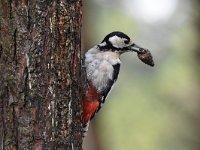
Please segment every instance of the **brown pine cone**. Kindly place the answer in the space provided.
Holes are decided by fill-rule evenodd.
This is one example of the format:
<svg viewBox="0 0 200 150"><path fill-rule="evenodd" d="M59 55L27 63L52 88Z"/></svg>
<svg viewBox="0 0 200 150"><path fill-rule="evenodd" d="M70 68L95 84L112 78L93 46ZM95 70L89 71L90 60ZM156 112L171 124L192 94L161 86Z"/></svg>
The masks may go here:
<svg viewBox="0 0 200 150"><path fill-rule="evenodd" d="M149 50L147 49L143 49L141 50L137 53L138 58L143 62L148 65L152 66L153 68L154 64L153 58Z"/></svg>

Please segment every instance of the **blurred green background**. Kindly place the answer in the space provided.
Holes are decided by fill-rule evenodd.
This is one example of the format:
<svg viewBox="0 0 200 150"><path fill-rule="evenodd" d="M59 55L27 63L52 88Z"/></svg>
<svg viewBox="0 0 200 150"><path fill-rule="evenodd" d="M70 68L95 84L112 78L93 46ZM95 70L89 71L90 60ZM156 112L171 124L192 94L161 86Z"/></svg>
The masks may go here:
<svg viewBox="0 0 200 150"><path fill-rule="evenodd" d="M200 150L200 52L199 48L200 44L200 1L196 0L122 0L88 0L83 2L83 47L85 51L102 41L107 34L113 31L121 31L127 34L137 44L143 47L150 49L153 55L155 63L155 67L150 67L142 63L137 57L135 53L123 54L121 58L123 63L121 69L118 81L109 96L106 103L91 124L88 135L84 141L84 150Z"/></svg>

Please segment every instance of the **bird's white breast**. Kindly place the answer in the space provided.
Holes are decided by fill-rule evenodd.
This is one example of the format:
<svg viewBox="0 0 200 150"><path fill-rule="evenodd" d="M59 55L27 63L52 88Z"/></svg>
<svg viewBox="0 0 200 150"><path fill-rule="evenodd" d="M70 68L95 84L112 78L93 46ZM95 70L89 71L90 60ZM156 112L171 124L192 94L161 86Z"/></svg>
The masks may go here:
<svg viewBox="0 0 200 150"><path fill-rule="evenodd" d="M113 72L114 70L113 65L115 65L121 63L120 59L119 58L120 53L110 51L104 52L100 51L97 46L88 51L85 55L85 63L87 75L87 79L92 82L92 83L97 89L97 90L101 92L102 91L106 88L109 81L109 80L113 80Z"/></svg>

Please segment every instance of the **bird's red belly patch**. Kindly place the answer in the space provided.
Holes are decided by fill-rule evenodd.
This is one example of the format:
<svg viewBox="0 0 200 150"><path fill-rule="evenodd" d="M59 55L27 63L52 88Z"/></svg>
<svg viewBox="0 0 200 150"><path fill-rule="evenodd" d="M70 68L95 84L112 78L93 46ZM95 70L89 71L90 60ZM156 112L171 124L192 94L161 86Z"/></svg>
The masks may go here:
<svg viewBox="0 0 200 150"><path fill-rule="evenodd" d="M99 106L99 102L97 101L92 102L90 101L84 100L83 105L83 124L86 125L87 125L87 124L90 120L90 119L93 115Z"/></svg>
<svg viewBox="0 0 200 150"><path fill-rule="evenodd" d="M95 87L93 86L89 86L87 90L86 91L85 97L83 101L83 124L84 126L88 124L87 123L91 120L90 119L98 108L99 106L99 97L100 97Z"/></svg>

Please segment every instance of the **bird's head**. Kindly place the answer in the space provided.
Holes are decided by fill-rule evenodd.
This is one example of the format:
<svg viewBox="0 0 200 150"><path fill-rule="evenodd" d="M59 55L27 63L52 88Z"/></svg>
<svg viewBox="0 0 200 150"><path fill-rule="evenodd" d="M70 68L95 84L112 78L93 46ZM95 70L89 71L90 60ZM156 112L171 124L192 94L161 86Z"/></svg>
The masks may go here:
<svg viewBox="0 0 200 150"><path fill-rule="evenodd" d="M104 39L98 46L101 51L111 51L116 52L121 54L127 52L137 52L139 59L143 61L143 62L152 66L154 65L152 57L150 52L146 49L139 46L132 41L129 36L128 36L122 32L116 31L107 35Z"/></svg>
<svg viewBox="0 0 200 150"><path fill-rule="evenodd" d="M123 32L122 32L117 31L113 32L107 35L101 43L101 44L98 45L101 50L104 51L111 51L109 50L122 53L127 52L133 51L138 52L143 49L144 48L142 48L134 43L134 42L131 41L130 37L123 33Z"/></svg>

